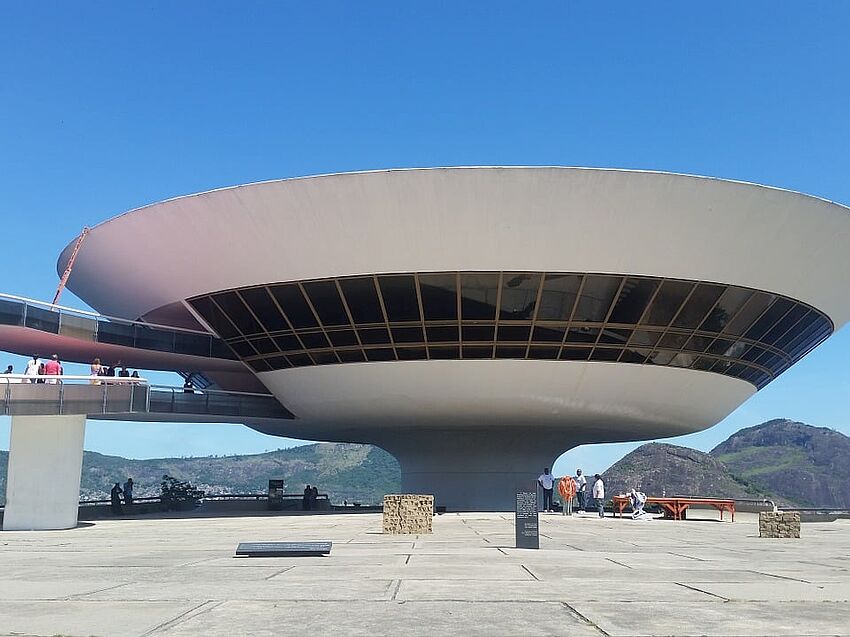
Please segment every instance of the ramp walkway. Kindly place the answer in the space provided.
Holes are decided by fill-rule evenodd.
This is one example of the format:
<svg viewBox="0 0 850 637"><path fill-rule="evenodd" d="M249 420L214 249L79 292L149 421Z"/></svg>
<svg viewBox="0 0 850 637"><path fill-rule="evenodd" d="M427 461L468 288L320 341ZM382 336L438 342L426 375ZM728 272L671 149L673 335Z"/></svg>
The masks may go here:
<svg viewBox="0 0 850 637"><path fill-rule="evenodd" d="M29 376L0 374L0 416L83 415L96 419L140 421L242 422L246 420L283 419L290 420L294 418L293 414L284 408L273 395L267 394L204 389L187 390L183 388L148 384L146 379L79 376ZM30 380L44 380L36 384Z"/></svg>

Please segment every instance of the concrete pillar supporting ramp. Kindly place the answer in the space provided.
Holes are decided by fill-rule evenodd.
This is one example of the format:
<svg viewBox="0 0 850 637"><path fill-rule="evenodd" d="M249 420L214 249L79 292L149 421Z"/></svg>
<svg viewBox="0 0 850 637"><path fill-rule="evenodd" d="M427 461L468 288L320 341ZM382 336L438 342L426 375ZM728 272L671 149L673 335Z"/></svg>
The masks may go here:
<svg viewBox="0 0 850 637"><path fill-rule="evenodd" d="M3 530L49 530L74 528L77 524L86 415L66 415L62 416L13 416L12 421Z"/></svg>

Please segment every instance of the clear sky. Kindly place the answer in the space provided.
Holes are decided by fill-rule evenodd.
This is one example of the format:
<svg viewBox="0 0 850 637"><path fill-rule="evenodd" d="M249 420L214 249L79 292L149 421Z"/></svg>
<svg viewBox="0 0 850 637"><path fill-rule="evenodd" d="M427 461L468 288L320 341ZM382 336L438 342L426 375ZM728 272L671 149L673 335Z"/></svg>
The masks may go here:
<svg viewBox="0 0 850 637"><path fill-rule="evenodd" d="M466 165L560 165L657 169L737 179L779 186L850 204L850 38L850 2L494 2L351 3L205 2L5 3L0 20L0 217L4 239L0 291L50 301L57 285L56 256L82 228L134 207L175 196L240 183L320 173L394 167ZM713 429L672 441L707 450L736 430L775 417L788 417L850 433L847 362L850 337L845 329ZM293 444L236 426L92 423L88 427L86 449L135 457L254 452ZM556 464L556 472L603 469L636 445L599 445L572 450ZM8 449L8 419L0 419L0 446ZM85 306L66 292L63 304ZM7 356L19 368L23 359Z"/></svg>

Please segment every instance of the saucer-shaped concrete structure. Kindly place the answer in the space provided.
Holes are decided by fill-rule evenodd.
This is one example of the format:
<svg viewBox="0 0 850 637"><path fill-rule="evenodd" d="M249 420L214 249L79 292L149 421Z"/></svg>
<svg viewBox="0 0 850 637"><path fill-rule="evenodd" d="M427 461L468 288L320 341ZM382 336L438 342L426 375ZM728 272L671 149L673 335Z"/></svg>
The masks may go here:
<svg viewBox="0 0 850 637"><path fill-rule="evenodd" d="M278 398L294 419L259 428L274 435L380 444L400 460L405 491L435 493L438 504L457 509L510 509L515 487L526 486L563 451L583 443L649 439L698 431L718 422L848 320L850 300L845 287L850 275L850 215L844 206L781 189L708 178L651 172L551 167L476 167L375 171L263 182L177 198L130 211L92 228L77 256L67 287L103 314L207 331L222 339L245 370ZM63 272L74 243L59 258L58 271ZM238 373L216 380L225 389Z"/></svg>

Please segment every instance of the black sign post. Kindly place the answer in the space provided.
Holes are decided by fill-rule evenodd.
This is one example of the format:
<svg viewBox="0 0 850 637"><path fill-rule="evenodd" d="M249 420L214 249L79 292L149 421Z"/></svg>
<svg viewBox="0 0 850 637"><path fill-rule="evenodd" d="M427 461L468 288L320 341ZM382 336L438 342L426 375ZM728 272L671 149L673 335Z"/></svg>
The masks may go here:
<svg viewBox="0 0 850 637"><path fill-rule="evenodd" d="M533 491L516 491L516 498L515 521L516 537L516 548L539 549L539 535L537 501L537 494L536 489Z"/></svg>

